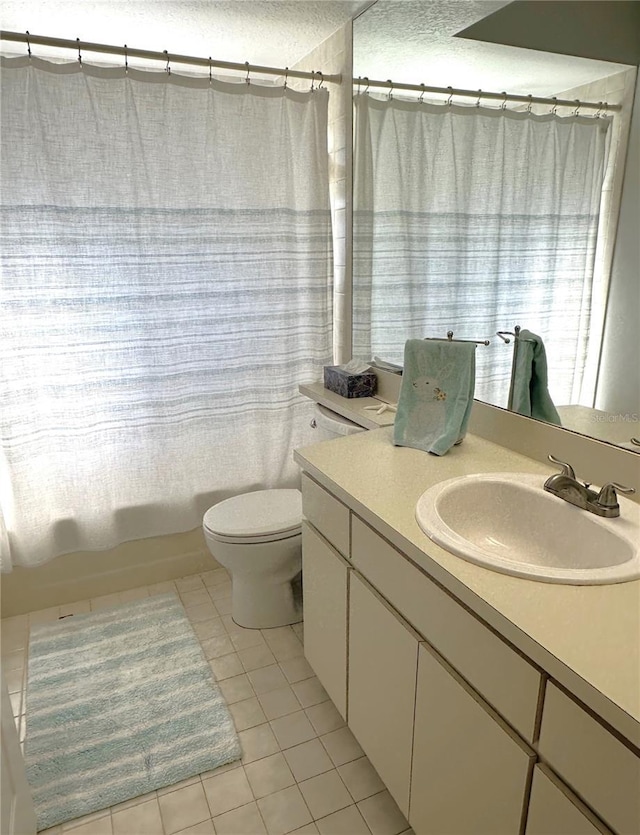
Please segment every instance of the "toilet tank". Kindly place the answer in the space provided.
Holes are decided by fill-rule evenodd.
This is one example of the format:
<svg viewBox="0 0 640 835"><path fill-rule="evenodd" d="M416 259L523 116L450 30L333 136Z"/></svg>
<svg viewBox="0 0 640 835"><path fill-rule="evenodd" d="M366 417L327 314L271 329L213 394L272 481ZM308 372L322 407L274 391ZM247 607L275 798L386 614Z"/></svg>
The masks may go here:
<svg viewBox="0 0 640 835"><path fill-rule="evenodd" d="M344 417L319 404L314 404L314 415L310 425L316 430L317 437L314 437L314 441L321 441L366 431L364 428Z"/></svg>

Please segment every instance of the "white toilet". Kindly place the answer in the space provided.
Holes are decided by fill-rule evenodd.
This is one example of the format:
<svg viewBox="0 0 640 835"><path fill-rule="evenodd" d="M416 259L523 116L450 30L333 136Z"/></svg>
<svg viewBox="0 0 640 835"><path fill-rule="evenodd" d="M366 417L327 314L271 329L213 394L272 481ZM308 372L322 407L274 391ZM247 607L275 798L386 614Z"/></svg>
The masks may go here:
<svg viewBox="0 0 640 835"><path fill-rule="evenodd" d="M248 628L271 628L299 622L302 618L301 601L295 599L292 580L301 572L301 529L302 507L301 492L296 489L272 489L242 494L216 504L204 514L203 529L208 548L216 560L230 572L232 577L232 618L238 625Z"/></svg>
<svg viewBox="0 0 640 835"><path fill-rule="evenodd" d="M283 626L302 621L302 602L298 580L302 567L301 543L302 497L298 489L271 489L242 494L223 501L209 508L203 517L203 532L208 547L214 558L230 572L232 579L232 618L240 627L260 629ZM317 441L365 430L357 425L317 404L312 427L319 429Z"/></svg>

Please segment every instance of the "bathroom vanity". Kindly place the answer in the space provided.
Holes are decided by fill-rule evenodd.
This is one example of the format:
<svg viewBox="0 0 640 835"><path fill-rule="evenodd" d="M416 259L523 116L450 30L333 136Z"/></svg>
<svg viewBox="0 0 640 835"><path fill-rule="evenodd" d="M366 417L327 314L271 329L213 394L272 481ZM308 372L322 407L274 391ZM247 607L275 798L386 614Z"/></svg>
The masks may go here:
<svg viewBox="0 0 640 835"><path fill-rule="evenodd" d="M305 655L417 835L566 835L640 832L640 581L594 586L572 586L533 581L502 574L453 556L426 537L415 520L415 505L425 489L448 478L483 472L526 472L540 475L540 488L553 469L473 434L440 459L412 449L393 447L389 426L300 449L294 454L303 471L303 573L305 616Z"/></svg>

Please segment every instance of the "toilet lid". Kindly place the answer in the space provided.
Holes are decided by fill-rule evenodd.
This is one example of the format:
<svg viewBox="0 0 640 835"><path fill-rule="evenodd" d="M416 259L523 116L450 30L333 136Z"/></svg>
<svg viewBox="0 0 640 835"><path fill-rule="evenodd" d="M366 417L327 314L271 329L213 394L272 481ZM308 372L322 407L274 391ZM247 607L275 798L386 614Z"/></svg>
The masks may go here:
<svg viewBox="0 0 640 835"><path fill-rule="evenodd" d="M296 489L275 489L257 491L236 496L216 504L205 513L203 520L203 526L213 534L228 537L258 537L290 531L296 531L301 528L302 508L302 499L300 491Z"/></svg>

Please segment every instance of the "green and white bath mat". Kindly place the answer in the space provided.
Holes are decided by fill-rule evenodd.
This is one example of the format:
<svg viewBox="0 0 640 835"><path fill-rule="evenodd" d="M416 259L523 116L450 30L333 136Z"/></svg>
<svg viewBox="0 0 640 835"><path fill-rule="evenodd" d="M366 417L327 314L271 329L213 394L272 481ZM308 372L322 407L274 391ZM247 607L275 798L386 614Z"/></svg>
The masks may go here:
<svg viewBox="0 0 640 835"><path fill-rule="evenodd" d="M96 811L239 759L241 751L233 721L180 601L174 594L164 594L110 609L39 625L32 629L29 648L25 753L27 772L41 829Z"/></svg>

